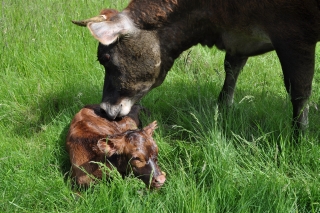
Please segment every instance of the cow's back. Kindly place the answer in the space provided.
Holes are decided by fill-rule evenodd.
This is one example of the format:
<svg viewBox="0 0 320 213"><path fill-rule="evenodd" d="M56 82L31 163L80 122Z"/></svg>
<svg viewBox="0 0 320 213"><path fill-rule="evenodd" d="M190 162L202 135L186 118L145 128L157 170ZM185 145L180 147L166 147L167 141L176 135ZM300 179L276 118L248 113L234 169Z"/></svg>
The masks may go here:
<svg viewBox="0 0 320 213"><path fill-rule="evenodd" d="M275 0L271 1L263 0L258 1L254 0L241 0L237 1L231 0L210 0L211 4L203 0L202 7L198 9L209 14L212 25L224 31L237 31L246 33L246 32L250 33L253 29L258 28L265 31L271 36L272 33L280 32L285 36L291 36L295 32L301 35L301 31L306 31L313 32L313 35L307 35L312 37L315 33L319 39L320 33L320 0ZM196 0L192 2L197 2Z"/></svg>

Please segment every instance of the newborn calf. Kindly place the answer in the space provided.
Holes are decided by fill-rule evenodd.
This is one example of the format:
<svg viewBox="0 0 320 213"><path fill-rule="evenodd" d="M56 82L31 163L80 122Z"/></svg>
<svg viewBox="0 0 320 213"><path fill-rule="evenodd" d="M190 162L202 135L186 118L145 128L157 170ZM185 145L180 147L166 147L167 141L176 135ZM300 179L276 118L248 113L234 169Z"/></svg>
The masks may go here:
<svg viewBox="0 0 320 213"><path fill-rule="evenodd" d="M79 111L72 120L67 137L66 144L72 166L72 177L76 183L81 186L88 186L93 180L90 176L101 179L102 177L102 172L96 162L104 163L110 169L116 168L123 177L127 175L131 172L148 186L152 188L160 188L165 182L165 175L160 169L158 165L158 148L152 137L154 131L157 125L155 121L142 129L138 129L140 122L138 117L141 107L136 105L132 109L128 115L115 121L109 121L100 110L100 105L88 105Z"/></svg>

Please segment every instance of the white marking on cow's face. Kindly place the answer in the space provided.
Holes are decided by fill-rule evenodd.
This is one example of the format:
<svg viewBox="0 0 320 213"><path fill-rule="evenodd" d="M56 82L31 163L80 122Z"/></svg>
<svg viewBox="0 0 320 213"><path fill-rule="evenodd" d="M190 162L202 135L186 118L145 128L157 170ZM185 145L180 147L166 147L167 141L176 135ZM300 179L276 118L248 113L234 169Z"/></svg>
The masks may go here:
<svg viewBox="0 0 320 213"><path fill-rule="evenodd" d="M100 63L104 66L106 71L101 108L106 113L109 118L121 117L128 114L132 105L140 99L153 88L161 84L164 80L165 74L161 72L163 63L161 59L160 42L157 34L152 31L137 29L130 18L124 13L113 17L111 22L120 22L128 32L128 33L119 34L118 40L119 41L111 45L103 45L104 43L100 41L98 49L98 58ZM100 26L104 29L100 31L102 32L108 31L111 35L115 34L103 26ZM109 60L105 60L107 54ZM105 34L101 34L101 36L105 36Z"/></svg>
<svg viewBox="0 0 320 213"><path fill-rule="evenodd" d="M121 107L121 109L118 115L118 117L121 117L127 115L130 111L132 106L134 105L135 101L132 101L134 100L127 98L123 98L125 99L122 99L120 103Z"/></svg>
<svg viewBox="0 0 320 213"><path fill-rule="evenodd" d="M159 67L161 65L161 61L157 62L159 63L156 63L154 67Z"/></svg>

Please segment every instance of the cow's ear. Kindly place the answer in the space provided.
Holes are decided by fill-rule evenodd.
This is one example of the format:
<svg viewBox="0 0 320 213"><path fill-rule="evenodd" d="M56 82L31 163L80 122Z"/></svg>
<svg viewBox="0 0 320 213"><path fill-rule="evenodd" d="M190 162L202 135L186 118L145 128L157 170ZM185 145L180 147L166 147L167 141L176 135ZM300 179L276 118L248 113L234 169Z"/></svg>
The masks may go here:
<svg viewBox="0 0 320 213"><path fill-rule="evenodd" d="M106 20L110 20L109 19L119 13L118 12L118 11L114 9L104 9L100 11L100 15L104 15L106 19Z"/></svg>
<svg viewBox="0 0 320 213"><path fill-rule="evenodd" d="M147 126L143 128L143 132L144 131L150 136L152 136L154 131L157 127L157 121L154 121Z"/></svg>
<svg viewBox="0 0 320 213"><path fill-rule="evenodd" d="M124 15L117 14L119 15L114 16L112 21L94 22L89 22L87 26L89 29L91 33L98 41L104 45L108 45L111 44L121 37L130 34L134 29L134 27L132 21Z"/></svg>
<svg viewBox="0 0 320 213"><path fill-rule="evenodd" d="M120 154L124 151L123 150L124 137L122 136L123 137L119 137L104 139L102 139L98 141L97 146L100 151L105 154L109 157L110 157L114 154Z"/></svg>
<svg viewBox="0 0 320 213"><path fill-rule="evenodd" d="M103 9L100 13L100 15L87 19L78 21L74 20L72 22L77 25L79 26L83 26L84 27L88 25L88 23L93 22L98 22L107 21L118 13L118 11L114 9Z"/></svg>

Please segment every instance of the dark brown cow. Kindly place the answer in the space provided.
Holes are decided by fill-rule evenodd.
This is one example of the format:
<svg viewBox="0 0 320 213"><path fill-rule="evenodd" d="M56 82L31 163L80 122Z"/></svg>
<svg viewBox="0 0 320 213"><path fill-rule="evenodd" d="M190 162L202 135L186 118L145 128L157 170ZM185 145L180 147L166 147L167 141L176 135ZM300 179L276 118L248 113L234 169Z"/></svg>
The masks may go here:
<svg viewBox="0 0 320 213"><path fill-rule="evenodd" d="M141 130L138 127L140 122L138 117L139 111L139 106L134 105L130 113L126 116L116 121L109 121L101 114L99 105L88 105L79 111L75 116L71 123L67 137L66 146L69 153L72 166L72 177L78 185L87 187L92 181L91 175L96 178L101 179L103 174L99 166L96 162L103 163L111 169L115 167L123 177L127 175L132 171L134 175L140 179L148 186L155 188L161 187L165 181L165 176L158 166L158 148L152 137L153 132L156 127L155 121Z"/></svg>
<svg viewBox="0 0 320 213"><path fill-rule="evenodd" d="M104 21L87 20L83 25L88 27L93 36L100 42L98 49L98 60L104 66L106 71L101 108L111 118L120 117L129 113L131 106L153 88L161 84L176 58L184 51L194 45L199 44L216 47L226 51L224 66L225 65L226 78L218 99L220 103L228 105L232 104L237 80L239 74L249 57L275 50L282 66L286 90L290 94L293 107L293 124L298 130L305 129L308 124L308 106L307 102L311 92L315 60L315 47L320 38L320 0L314 0L176 0L132 0L122 12L110 12L105 16L101 16ZM102 14L106 14L106 9Z"/></svg>

